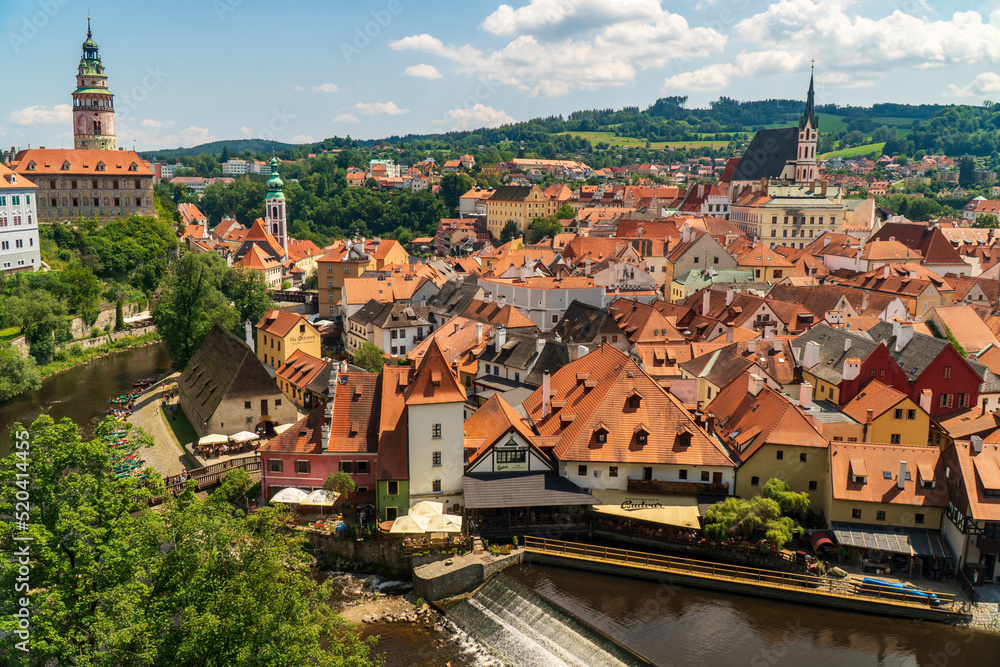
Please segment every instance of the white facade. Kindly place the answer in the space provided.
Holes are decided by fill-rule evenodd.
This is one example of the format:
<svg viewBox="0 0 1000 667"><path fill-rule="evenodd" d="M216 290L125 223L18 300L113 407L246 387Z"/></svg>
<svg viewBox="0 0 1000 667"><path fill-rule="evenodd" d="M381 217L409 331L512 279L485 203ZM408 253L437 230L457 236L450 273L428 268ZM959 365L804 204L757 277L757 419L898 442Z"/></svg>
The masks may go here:
<svg viewBox="0 0 1000 667"><path fill-rule="evenodd" d="M559 474L586 490L603 489L627 491L628 480L643 480L646 476L656 481L698 483L711 483L715 473L722 473L722 483L728 483L730 491L735 488L735 469L731 466L687 466L683 465L601 462L559 461ZM645 468L651 468L651 475L646 475ZM708 480L703 480L703 475L707 471Z"/></svg>
<svg viewBox="0 0 1000 667"><path fill-rule="evenodd" d="M0 175L0 235L0 271L9 272L38 270L41 264L38 231L38 222L35 197L35 185L22 178L11 172L4 170Z"/></svg>
<svg viewBox="0 0 1000 667"><path fill-rule="evenodd" d="M605 291L603 287L590 287L575 289L558 289L536 288L508 283L497 283L480 281L481 285L491 285L497 299L505 296L507 302L529 318L544 332L550 331L561 318L571 303L575 300L599 308L605 307Z"/></svg>
<svg viewBox="0 0 1000 667"><path fill-rule="evenodd" d="M449 507L454 504L464 505L462 498L462 478L464 474L464 401L450 403L408 404L408 422L407 426L409 465L409 492L411 505L422 500L433 500L443 502Z"/></svg>
<svg viewBox="0 0 1000 667"><path fill-rule="evenodd" d="M537 452L516 432L511 432L506 436L502 437L498 443L470 466L468 473L530 472L548 472L552 470L552 466L544 460L538 456Z"/></svg>
<svg viewBox="0 0 1000 667"><path fill-rule="evenodd" d="M221 168L223 174L231 176L236 175L242 175L250 173L250 163L240 158L231 158L225 163L223 163Z"/></svg>

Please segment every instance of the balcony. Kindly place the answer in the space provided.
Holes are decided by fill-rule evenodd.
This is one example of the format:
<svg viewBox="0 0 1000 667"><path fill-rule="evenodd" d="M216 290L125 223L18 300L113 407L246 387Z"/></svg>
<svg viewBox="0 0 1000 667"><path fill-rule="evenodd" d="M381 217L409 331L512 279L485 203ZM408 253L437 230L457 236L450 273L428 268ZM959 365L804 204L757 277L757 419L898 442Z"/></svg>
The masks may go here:
<svg viewBox="0 0 1000 667"><path fill-rule="evenodd" d="M629 478L627 484L627 492L632 493L644 493L664 495L716 495L725 496L729 495L728 491L729 483L670 482L657 480L648 481Z"/></svg>
<svg viewBox="0 0 1000 667"><path fill-rule="evenodd" d="M977 548L983 553L987 554L1000 555L1000 538L987 538L980 535L977 539Z"/></svg>

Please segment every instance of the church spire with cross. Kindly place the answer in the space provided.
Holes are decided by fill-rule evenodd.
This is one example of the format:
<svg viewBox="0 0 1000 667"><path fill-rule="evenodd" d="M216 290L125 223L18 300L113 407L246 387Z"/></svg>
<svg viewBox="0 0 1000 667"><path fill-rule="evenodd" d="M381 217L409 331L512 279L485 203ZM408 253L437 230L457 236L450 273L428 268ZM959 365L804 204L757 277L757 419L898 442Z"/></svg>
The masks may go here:
<svg viewBox="0 0 1000 667"><path fill-rule="evenodd" d="M800 119L795 169L795 183L801 185L814 183L817 175L816 154L818 139L818 118L815 111L814 73L814 60L813 63L805 108Z"/></svg>
<svg viewBox="0 0 1000 667"><path fill-rule="evenodd" d="M799 130L804 129L808 121L814 130L818 130L818 118L815 112L814 72L815 64L815 60L813 60L807 97L805 108L800 120Z"/></svg>

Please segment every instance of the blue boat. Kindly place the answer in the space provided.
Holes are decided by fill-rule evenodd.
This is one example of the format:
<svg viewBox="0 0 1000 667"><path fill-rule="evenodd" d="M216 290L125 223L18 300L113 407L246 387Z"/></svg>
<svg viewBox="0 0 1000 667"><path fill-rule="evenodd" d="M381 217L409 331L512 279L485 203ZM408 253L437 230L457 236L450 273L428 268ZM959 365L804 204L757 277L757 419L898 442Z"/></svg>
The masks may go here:
<svg viewBox="0 0 1000 667"><path fill-rule="evenodd" d="M927 600L931 606L938 607L941 603L934 593L913 586L908 584L883 580L871 577L864 577L861 588L862 592L871 593L877 593L880 589L885 592L890 593L898 593L908 598L918 598ZM866 590L866 586L870 587Z"/></svg>

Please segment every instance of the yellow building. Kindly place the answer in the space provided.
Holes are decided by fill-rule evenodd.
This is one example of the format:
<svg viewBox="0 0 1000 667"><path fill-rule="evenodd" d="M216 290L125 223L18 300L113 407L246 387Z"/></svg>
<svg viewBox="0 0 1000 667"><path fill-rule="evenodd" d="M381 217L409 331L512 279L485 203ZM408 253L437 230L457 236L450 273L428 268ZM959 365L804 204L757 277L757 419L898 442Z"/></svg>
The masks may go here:
<svg viewBox="0 0 1000 667"><path fill-rule="evenodd" d="M361 277L367 270L379 270L388 265L409 264L409 255L403 246L394 240L384 240L380 239L362 240L345 240L337 242L316 262L318 271L319 311L324 318L339 318L340 303L345 279Z"/></svg>
<svg viewBox="0 0 1000 667"><path fill-rule="evenodd" d="M842 411L860 424L860 442L916 446L938 446L945 447L951 442L937 422L913 400L903 393L876 380L870 380L853 399L843 406Z"/></svg>
<svg viewBox="0 0 1000 667"><path fill-rule="evenodd" d="M256 356L263 363L276 369L282 366L295 351L300 350L316 358L321 357L321 337L319 331L300 314L270 308L256 325L257 333Z"/></svg>
<svg viewBox="0 0 1000 667"><path fill-rule="evenodd" d="M843 202L840 189L818 182L808 185L790 185L774 186L764 182L760 188L737 196L730 207L730 221L748 236L769 246L782 245L801 249L826 232L841 233L848 208Z"/></svg>
<svg viewBox="0 0 1000 667"><path fill-rule="evenodd" d="M923 446L901 446L835 442L830 444L830 482L824 512L829 522L923 529L938 531L948 502L944 457L940 449Z"/></svg>
<svg viewBox="0 0 1000 667"><path fill-rule="evenodd" d="M487 230L498 240L507 221L513 221L521 233L525 232L535 218L553 215L556 211L556 201L549 201L537 186L499 186L486 202L487 212Z"/></svg>

